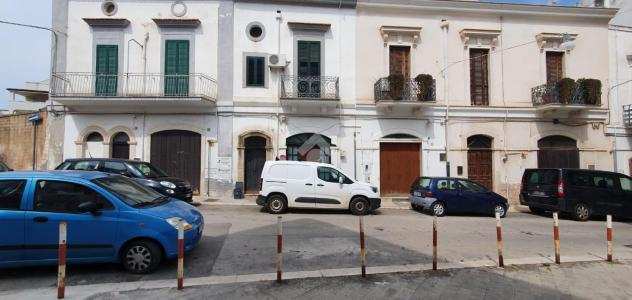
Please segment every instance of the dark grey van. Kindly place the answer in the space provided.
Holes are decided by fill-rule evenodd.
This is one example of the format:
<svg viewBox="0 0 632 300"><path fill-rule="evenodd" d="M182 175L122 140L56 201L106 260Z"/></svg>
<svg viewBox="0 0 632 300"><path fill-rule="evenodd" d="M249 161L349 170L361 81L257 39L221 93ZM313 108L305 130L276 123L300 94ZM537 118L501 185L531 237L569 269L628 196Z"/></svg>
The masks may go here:
<svg viewBox="0 0 632 300"><path fill-rule="evenodd" d="M602 216L608 214L620 217L628 218L632 217L632 178L622 174L604 171L576 169L526 169L523 175L520 196L520 203L529 207L532 212L537 213L545 211L553 211L571 214L576 220L585 221L594 215Z"/></svg>

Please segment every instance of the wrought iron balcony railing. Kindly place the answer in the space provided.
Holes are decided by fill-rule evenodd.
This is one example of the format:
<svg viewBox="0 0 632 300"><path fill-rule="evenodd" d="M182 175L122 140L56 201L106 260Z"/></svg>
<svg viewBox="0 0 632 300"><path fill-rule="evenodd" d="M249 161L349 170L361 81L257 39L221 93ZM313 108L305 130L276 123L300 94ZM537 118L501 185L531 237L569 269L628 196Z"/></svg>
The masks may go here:
<svg viewBox="0 0 632 300"><path fill-rule="evenodd" d="M436 99L436 82L434 79L425 91L422 91L418 82L414 79L404 79L403 84L392 83L388 76L378 80L374 85L374 93L375 101L394 101L417 102L434 102Z"/></svg>
<svg viewBox="0 0 632 300"><path fill-rule="evenodd" d="M534 106L538 106L550 104L565 105L574 105L597 106L601 106L601 94L596 94L592 95L582 90L581 86L577 85L565 92L564 91L559 83L548 83L532 88L531 94L532 96L532 102Z"/></svg>
<svg viewBox="0 0 632 300"><path fill-rule="evenodd" d="M51 96L56 97L176 97L199 97L213 100L217 99L217 82L212 78L203 74L171 75L159 74L136 74L132 73L120 75L85 73L54 73L51 79Z"/></svg>
<svg viewBox="0 0 632 300"><path fill-rule="evenodd" d="M339 100L339 78L332 76L294 76L282 75L280 82L280 99L304 99L327 100Z"/></svg>
<svg viewBox="0 0 632 300"><path fill-rule="evenodd" d="M628 127L632 128L632 105L624 105L623 108L623 122L626 127Z"/></svg>

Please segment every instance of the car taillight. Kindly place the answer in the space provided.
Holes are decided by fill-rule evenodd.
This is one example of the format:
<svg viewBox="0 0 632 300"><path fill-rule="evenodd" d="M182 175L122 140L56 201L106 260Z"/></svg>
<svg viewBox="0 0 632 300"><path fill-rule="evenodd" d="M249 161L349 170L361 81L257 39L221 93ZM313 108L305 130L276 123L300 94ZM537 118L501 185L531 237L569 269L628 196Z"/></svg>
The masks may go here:
<svg viewBox="0 0 632 300"><path fill-rule="evenodd" d="M432 192L428 191L427 190L424 194L425 197L432 197L433 196Z"/></svg>
<svg viewBox="0 0 632 300"><path fill-rule="evenodd" d="M562 180L561 179L558 183L557 188L557 197L559 198L563 198L565 196L564 189L564 184Z"/></svg>

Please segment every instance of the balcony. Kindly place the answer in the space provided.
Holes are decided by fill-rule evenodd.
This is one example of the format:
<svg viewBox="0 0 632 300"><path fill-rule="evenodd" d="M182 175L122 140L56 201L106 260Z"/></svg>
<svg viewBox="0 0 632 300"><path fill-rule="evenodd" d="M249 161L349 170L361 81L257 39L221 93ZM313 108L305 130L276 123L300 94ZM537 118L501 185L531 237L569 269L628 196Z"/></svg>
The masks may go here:
<svg viewBox="0 0 632 300"><path fill-rule="evenodd" d="M122 112L191 112L210 111L214 105L217 97L217 82L212 78L203 74L174 75L154 74L132 74L115 75L84 73L57 73L52 75L51 86L51 96L53 100L67 106L71 111Z"/></svg>
<svg viewBox="0 0 632 300"><path fill-rule="evenodd" d="M587 83L580 80L576 83L568 78L569 82L563 80L556 83L549 83L532 88L532 102L534 106L539 112L554 113L568 113L577 112L594 108L600 108L601 104L601 83L591 79L591 83Z"/></svg>
<svg viewBox="0 0 632 300"><path fill-rule="evenodd" d="M307 113L330 113L332 109L337 108L340 101L339 92L339 78L334 76L300 76L282 75L280 78L280 87L279 96L282 106L290 112L296 112Z"/></svg>
<svg viewBox="0 0 632 300"><path fill-rule="evenodd" d="M422 85L418 80L407 78L400 83L394 82L392 77L385 77L379 79L374 85L374 98L378 109L386 109L392 111L396 108L402 108L411 107L418 111L421 107L433 105L436 101L436 81L433 79L429 80L427 87L422 89Z"/></svg>
<svg viewBox="0 0 632 300"><path fill-rule="evenodd" d="M623 108L623 122L625 127L632 128L632 105L624 105Z"/></svg>

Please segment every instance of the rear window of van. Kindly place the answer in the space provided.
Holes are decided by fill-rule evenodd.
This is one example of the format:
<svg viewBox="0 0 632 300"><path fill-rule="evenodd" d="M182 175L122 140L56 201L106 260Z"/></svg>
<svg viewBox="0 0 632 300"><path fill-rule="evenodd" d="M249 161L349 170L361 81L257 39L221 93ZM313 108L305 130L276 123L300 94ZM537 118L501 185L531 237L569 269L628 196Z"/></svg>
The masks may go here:
<svg viewBox="0 0 632 300"><path fill-rule="evenodd" d="M559 170L530 170L525 173L526 180L526 184L531 186L536 185L556 185L559 180Z"/></svg>

